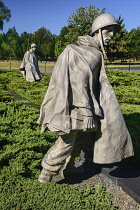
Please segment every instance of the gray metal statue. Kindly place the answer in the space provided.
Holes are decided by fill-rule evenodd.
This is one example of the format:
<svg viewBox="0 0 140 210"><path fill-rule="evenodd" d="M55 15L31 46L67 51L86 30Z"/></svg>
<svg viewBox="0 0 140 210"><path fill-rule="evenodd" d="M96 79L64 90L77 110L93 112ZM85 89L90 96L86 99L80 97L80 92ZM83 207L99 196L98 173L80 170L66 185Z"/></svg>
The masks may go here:
<svg viewBox="0 0 140 210"><path fill-rule="evenodd" d="M118 103L112 87L107 78L104 66L104 59L106 55L103 47L108 44L111 39L120 28L115 19L111 14L104 13L98 16L94 21L92 27L92 32L91 36L82 36L78 37L78 45L71 44L67 46L58 59L53 71L49 86L40 110L40 116L37 123L42 125L41 132L43 132L48 129L54 134L59 136L54 145L50 148L42 161L42 170L38 180L43 183L51 182L53 176L64 170L72 157L72 152L74 148L75 141L79 133L89 132L93 133L94 146L93 151L93 159L94 163L107 164L120 161L123 159L133 155L133 148L131 138L126 126ZM101 48L102 52L98 50Z"/></svg>
<svg viewBox="0 0 140 210"><path fill-rule="evenodd" d="M21 73L22 73L26 80L27 81L31 82L38 81L41 79L42 79L43 75L40 71L38 65L38 61L36 55L35 56L36 44L34 43L31 44L31 49L24 54L24 57L22 62L20 66Z"/></svg>

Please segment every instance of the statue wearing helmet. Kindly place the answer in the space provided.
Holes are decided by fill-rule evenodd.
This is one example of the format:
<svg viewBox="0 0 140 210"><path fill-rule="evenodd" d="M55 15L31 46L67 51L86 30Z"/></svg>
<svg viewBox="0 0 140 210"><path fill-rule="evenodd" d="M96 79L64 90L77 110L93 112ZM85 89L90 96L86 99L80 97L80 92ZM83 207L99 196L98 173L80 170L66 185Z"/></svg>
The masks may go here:
<svg viewBox="0 0 140 210"><path fill-rule="evenodd" d="M100 46L102 50L104 58L104 59L108 59L107 58L104 48L104 45L108 45L104 41L103 32L105 29L109 31L109 29L110 27L113 32L113 36L112 34L113 37L117 31L118 32L121 28L121 27L116 21L115 17L112 15L108 13L104 13L100 15L93 21L92 27L92 31L91 36L93 37L97 34L99 34L99 38ZM111 40L111 36L108 40L109 41Z"/></svg>
<svg viewBox="0 0 140 210"><path fill-rule="evenodd" d="M37 47L35 43L32 43L31 46L31 48L36 48Z"/></svg>
<svg viewBox="0 0 140 210"><path fill-rule="evenodd" d="M80 150L85 150L89 144L92 149L93 162L101 164L107 164L120 161L124 158L129 157L133 155L133 148L130 135L127 129L118 103L113 89L107 78L104 66L104 61L103 57L104 51L103 46L108 44L112 37L120 27L113 16L105 13L97 17L94 21L92 27L92 36L78 36L78 45L71 44L67 46L59 57L53 71L49 86L40 109L40 116L37 123L42 125L41 132L45 132L48 128L54 134L59 136L54 145L48 150L41 163L43 168L38 179L41 183L46 183L51 181L54 175L58 174L61 170L64 176L69 174L81 172L74 165L74 158L78 155ZM99 49L102 48L103 54ZM87 145L84 147L78 145L80 145ZM90 140L88 133L90 134Z"/></svg>
<svg viewBox="0 0 140 210"><path fill-rule="evenodd" d="M40 71L38 65L37 57L36 57L35 53L36 47L37 47L35 43L32 43L31 45L31 49L24 54L24 57L22 62L20 66L21 73L22 73L26 80L27 81L31 82L38 81L42 79L43 75ZM23 70L24 68L24 72Z"/></svg>
<svg viewBox="0 0 140 210"><path fill-rule="evenodd" d="M93 21L92 28L92 32L91 36L93 36L94 33L98 31L98 30L103 28L107 26L111 26L114 25L116 29L116 32L120 30L121 29L120 25L116 22L116 20L114 16L108 13L104 13L100 15Z"/></svg>

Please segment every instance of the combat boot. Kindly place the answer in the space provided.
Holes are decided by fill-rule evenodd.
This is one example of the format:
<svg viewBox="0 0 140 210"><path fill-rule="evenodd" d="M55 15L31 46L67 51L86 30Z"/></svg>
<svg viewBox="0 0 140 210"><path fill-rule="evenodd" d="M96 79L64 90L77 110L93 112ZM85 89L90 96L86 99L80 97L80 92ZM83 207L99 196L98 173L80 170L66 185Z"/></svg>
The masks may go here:
<svg viewBox="0 0 140 210"><path fill-rule="evenodd" d="M53 175L54 174L52 174L48 171L44 169L40 172L42 173L39 175L38 181L42 183L47 183L51 182Z"/></svg>

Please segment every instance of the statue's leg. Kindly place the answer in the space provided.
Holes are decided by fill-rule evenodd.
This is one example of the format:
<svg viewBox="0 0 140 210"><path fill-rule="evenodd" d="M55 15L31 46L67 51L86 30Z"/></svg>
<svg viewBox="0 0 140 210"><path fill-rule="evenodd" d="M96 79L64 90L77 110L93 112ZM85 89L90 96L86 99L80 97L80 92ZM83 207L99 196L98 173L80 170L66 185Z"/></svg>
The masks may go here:
<svg viewBox="0 0 140 210"><path fill-rule="evenodd" d="M76 174L84 173L84 169L83 164L85 161L84 153L83 149L84 141L85 140L83 136L83 132L79 132L77 135L75 140L73 149L70 155L69 155L63 168L63 175L65 178L65 175L70 174L74 174L78 173ZM79 164L76 164L76 158L78 158L77 163Z"/></svg>
<svg viewBox="0 0 140 210"><path fill-rule="evenodd" d="M50 182L53 176L54 175L58 174L60 170L64 165L65 164L67 159L70 155L73 149L74 143L77 135L77 131L71 131L69 134L65 135L59 136L55 143L48 151L44 157L41 164L43 168L43 170L42 170L38 180L41 182L45 183Z"/></svg>
<svg viewBox="0 0 140 210"><path fill-rule="evenodd" d="M85 172L85 170L87 163L89 163L93 162L93 150L95 141L96 133L97 132L78 132L77 136L76 137L73 149L70 155L67 159L66 162L67 162L63 168L63 175L64 177L71 174L81 174Z"/></svg>

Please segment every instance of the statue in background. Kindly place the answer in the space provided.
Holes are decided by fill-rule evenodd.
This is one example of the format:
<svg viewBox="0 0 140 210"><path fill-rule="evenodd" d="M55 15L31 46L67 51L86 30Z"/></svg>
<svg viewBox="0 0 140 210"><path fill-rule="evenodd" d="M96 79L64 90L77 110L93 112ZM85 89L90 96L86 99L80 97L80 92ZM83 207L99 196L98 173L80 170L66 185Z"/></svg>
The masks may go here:
<svg viewBox="0 0 140 210"><path fill-rule="evenodd" d="M104 58L106 58L106 54L104 48L109 42L116 32L120 30L120 25L118 25L115 18L111 14L105 13L98 16L94 21L92 27L92 32L91 36L78 36L78 45L71 44L67 46L58 59L53 71L49 86L40 110L40 116L37 123L42 125L41 132L43 132L48 129L53 133L58 136L58 138L53 146L48 151L41 163L43 168L38 180L43 183L51 182L53 176L62 171L69 169L68 165L73 157L72 156L75 146L76 139L82 136L85 132L91 132L94 143L93 150L93 162L101 164L107 164L121 161L123 159L133 155L133 148L131 138L126 126L118 103L113 89L107 78L104 66ZM88 136L86 140L88 143Z"/></svg>
<svg viewBox="0 0 140 210"><path fill-rule="evenodd" d="M31 49L24 54L24 57L22 62L20 66L20 68L21 72L26 80L27 81L31 82L38 81L42 79L43 75L40 71L38 65L38 61L36 55L35 56L36 44L34 43L31 44Z"/></svg>

